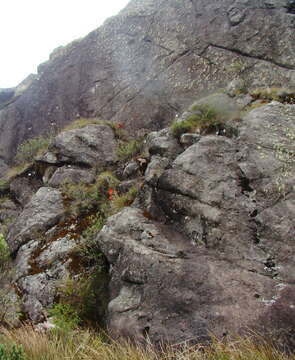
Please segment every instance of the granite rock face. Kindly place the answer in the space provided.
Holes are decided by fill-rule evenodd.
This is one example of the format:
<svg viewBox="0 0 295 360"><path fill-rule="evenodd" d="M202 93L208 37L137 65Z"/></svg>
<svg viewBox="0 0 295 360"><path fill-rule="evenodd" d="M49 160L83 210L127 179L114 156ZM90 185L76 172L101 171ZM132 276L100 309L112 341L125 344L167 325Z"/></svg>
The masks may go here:
<svg viewBox="0 0 295 360"><path fill-rule="evenodd" d="M287 0L269 1L264 0L254 1L227 0L220 2L201 0L185 0L181 4L176 0L133 0L119 15L106 21L104 25L84 38L54 51L47 62L39 66L38 73L14 99L6 104L0 112L0 158L10 161L18 145L27 139L46 132L52 133L79 116L89 117L100 116L104 119L122 123L133 133L140 128L159 130L177 113L182 111L196 98L210 90L222 87L230 81L239 77L252 86L279 85L294 82L295 60L294 18L293 3Z"/></svg>
<svg viewBox="0 0 295 360"><path fill-rule="evenodd" d="M112 266L111 281L111 301L109 305L108 323L111 331L141 341L147 336L155 343L163 339L174 342L186 340L200 341L209 338L211 332L219 336L252 328L269 335L284 338L293 347L292 333L295 323L295 314L293 310L294 283L295 275L293 257L295 248L294 237L294 215L295 211L294 182L295 163L293 138L294 134L295 106L273 102L266 106L253 110L236 123L240 135L233 137L207 135L178 155L171 164L164 157L159 172L160 158L154 155L146 172L146 187L142 190L147 202L139 202L110 218L96 239ZM156 166L157 181L151 181L152 169ZM148 209L151 202L159 211ZM159 210L164 215L160 219Z"/></svg>
<svg viewBox="0 0 295 360"><path fill-rule="evenodd" d="M198 0L133 0L121 13L84 38L54 51L48 62L40 65L37 77L30 77L16 88L0 91L0 231L4 233L12 255L13 277L10 284L3 282L24 313L35 323L46 320L48 308L58 299L60 282L69 277L75 279L89 271L99 256L105 259L110 294L95 292L95 304L109 303L105 321L112 334L144 342L147 337L154 343L208 340L212 332L220 337L253 329L280 340L294 348L295 309L294 225L295 207L294 183L295 95L295 42L293 1L283 0L226 0L221 2ZM47 152L32 160L32 164L9 178L8 166L19 144L31 137L47 132L56 134ZM220 127L186 128L177 135L168 124L174 120L179 125L202 111L196 107L205 105L217 110ZM64 125L79 117L100 117L114 122L103 122L61 132ZM97 257L86 265L81 256L77 260L77 250L82 243L89 235ZM141 149L132 154L132 136L146 135ZM125 151L124 160L117 155L122 145ZM97 288L108 292L97 277Z"/></svg>
<svg viewBox="0 0 295 360"><path fill-rule="evenodd" d="M10 248L11 252L17 251L21 245L27 242L35 236L37 232L47 230L57 224L64 212L63 200L60 191L58 190L47 187L41 187L26 206L16 221L11 227L7 237L7 241Z"/></svg>

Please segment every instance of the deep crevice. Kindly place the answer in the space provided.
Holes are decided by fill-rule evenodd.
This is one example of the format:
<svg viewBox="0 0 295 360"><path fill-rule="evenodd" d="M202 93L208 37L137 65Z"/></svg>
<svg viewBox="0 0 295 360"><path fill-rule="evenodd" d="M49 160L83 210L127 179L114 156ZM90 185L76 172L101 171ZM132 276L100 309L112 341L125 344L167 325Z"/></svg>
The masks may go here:
<svg viewBox="0 0 295 360"><path fill-rule="evenodd" d="M210 46L215 48L224 50L229 51L233 53L241 56L264 61L282 68L285 69L291 70L295 70L295 66L290 64L287 64L275 61L275 60L266 59L262 56L254 55L249 54L239 49L226 47L226 46L210 43L209 44Z"/></svg>

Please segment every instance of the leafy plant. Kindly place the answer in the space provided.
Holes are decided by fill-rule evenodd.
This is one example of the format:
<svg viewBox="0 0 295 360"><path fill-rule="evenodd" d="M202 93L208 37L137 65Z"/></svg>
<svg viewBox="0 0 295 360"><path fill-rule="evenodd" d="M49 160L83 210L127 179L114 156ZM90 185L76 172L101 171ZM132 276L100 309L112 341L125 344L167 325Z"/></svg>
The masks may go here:
<svg viewBox="0 0 295 360"><path fill-rule="evenodd" d="M0 360L24 360L26 359L22 346L18 346L14 344L11 346L0 344Z"/></svg>
<svg viewBox="0 0 295 360"><path fill-rule="evenodd" d="M69 304L62 303L58 303L52 306L52 308L48 310L48 312L53 318L54 323L57 327L59 332L60 331L69 332L77 328L81 320L76 310Z"/></svg>

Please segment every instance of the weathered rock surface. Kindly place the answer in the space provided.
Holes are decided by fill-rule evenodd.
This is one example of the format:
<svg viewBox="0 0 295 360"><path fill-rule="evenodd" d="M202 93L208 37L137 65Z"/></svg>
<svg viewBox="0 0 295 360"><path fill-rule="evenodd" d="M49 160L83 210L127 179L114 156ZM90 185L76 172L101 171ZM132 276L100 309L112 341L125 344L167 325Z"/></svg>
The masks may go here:
<svg viewBox="0 0 295 360"><path fill-rule="evenodd" d="M89 125L82 128L63 132L58 135L50 146L49 151L39 160L53 164L74 164L86 167L92 166L93 167L101 168L112 163L116 160L116 150L117 146L113 131L109 126L103 125Z"/></svg>
<svg viewBox="0 0 295 360"><path fill-rule="evenodd" d="M42 183L29 173L30 176L27 176L17 177L10 182L10 191L15 198L23 207L30 201L32 197L36 192L42 185Z"/></svg>
<svg viewBox="0 0 295 360"><path fill-rule="evenodd" d="M97 116L122 123L133 132L142 128L158 130L170 120L176 112L180 112L190 104L198 94L223 86L233 79L240 77L253 86L278 85L294 81L295 59L294 18L293 3L286 0L271 1L261 0L240 1L228 0L220 2L201 0L185 0L181 4L176 0L133 0L119 15L110 19L99 29L90 33L87 37L60 48L51 55L49 61L39 66L38 75L23 93L0 112L0 157L10 160L19 144L26 139L44 132L62 128L64 124L80 116Z"/></svg>
<svg viewBox="0 0 295 360"><path fill-rule="evenodd" d="M50 178L48 182L48 185L54 187L58 187L64 184L65 183L77 184L81 182L91 184L94 180L94 175L91 171L75 167L75 166L70 165L66 165L59 168L55 170L53 174Z"/></svg>
<svg viewBox="0 0 295 360"><path fill-rule="evenodd" d="M38 77L27 78L22 87L0 92L0 178L5 171L19 143L39 133L57 131L70 121L80 117L99 117L116 122L130 134L150 132L145 141L144 167L139 166L139 159L133 159L115 169L117 158L118 134L108 125L89 125L82 128L58 133L47 152L35 161L37 171L31 179L23 173L3 185L0 209L0 231L6 227L5 221L11 216L17 219L10 225L7 240L14 259L15 269L13 283L24 312L35 322L45 321L47 308L55 301L60 281L72 273L76 260L73 253L90 221L106 194L108 203L123 195L134 185L144 181L133 204L109 218L95 239L110 265L110 301L108 305L107 323L112 334L142 341L148 336L154 344L163 340L175 343L207 340L212 332L219 336L251 329L282 339L294 347L295 310L294 223L295 210L294 173L295 106L293 89L283 90L274 97L280 101L261 106L271 98L271 88L266 98L244 93L248 87L295 85L295 42L293 1L284 0L227 0L220 2L200 0L133 0L125 10L83 39L57 49L46 63L40 65ZM185 133L178 140L166 126L173 118L182 121L195 111L192 107L182 113L201 93L206 95L197 105L208 103L226 118L231 131L195 134ZM91 211L67 217L71 199L63 198L60 188L64 182L92 184L100 171L111 169L123 181L115 190L106 185ZM241 109L246 113L242 118L231 116ZM225 88L212 95L206 94L219 87ZM250 107L260 107L247 113Z"/></svg>
<svg viewBox="0 0 295 360"><path fill-rule="evenodd" d="M60 191L58 190L47 187L41 187L26 206L23 211L14 223L10 227L7 239L11 252L17 251L21 245L34 238L39 231L45 231L56 224L64 213L64 209L63 200Z"/></svg>
<svg viewBox="0 0 295 360"><path fill-rule="evenodd" d="M294 134L295 106L273 103L252 111L238 124L240 136L230 138L212 135L202 136L199 142L189 147L175 159L171 166L162 168L158 181L154 182L147 175L147 184L151 185L154 193L153 202L165 215L161 218L152 216L142 201L134 203L142 209L128 208L110 218L96 239L112 266L111 281L111 301L109 305L108 326L113 333L141 340L148 336L154 343L163 339L175 342L186 340L199 341L207 338L211 332L221 336L230 332L241 332L249 328L258 329L261 333L283 338L293 346L292 334L295 324L295 315L293 303L295 274L293 254L295 250L294 235L295 231L294 222L295 207L294 184L295 163L293 142ZM154 157L150 165L156 161Z"/></svg>

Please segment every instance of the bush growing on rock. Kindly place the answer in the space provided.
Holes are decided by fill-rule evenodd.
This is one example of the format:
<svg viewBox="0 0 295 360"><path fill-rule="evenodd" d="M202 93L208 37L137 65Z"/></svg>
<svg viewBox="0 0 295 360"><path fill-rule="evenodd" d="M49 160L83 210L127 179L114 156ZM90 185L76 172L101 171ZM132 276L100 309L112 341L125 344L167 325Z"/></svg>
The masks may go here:
<svg viewBox="0 0 295 360"><path fill-rule="evenodd" d="M0 270L4 270L3 269L6 265L9 259L9 252L8 247L3 234L0 233Z"/></svg>
<svg viewBox="0 0 295 360"><path fill-rule="evenodd" d="M143 138L139 138L141 139L131 140L127 142L122 142L119 147L117 153L118 159L125 162L132 159L133 158L141 153L143 146Z"/></svg>
<svg viewBox="0 0 295 360"><path fill-rule="evenodd" d="M31 163L35 156L40 155L46 151L47 150L50 143L50 137L39 136L34 138L33 138L26 141L20 145L19 144L15 158L15 160L16 164L20 165L28 163Z"/></svg>
<svg viewBox="0 0 295 360"><path fill-rule="evenodd" d="M181 121L174 121L171 127L172 132L174 136L179 137L184 133L200 132L201 133L205 131L216 130L219 126L224 124L224 120L223 120L221 115L213 108L207 105L200 105L192 107L193 114L189 115L185 120Z"/></svg>
<svg viewBox="0 0 295 360"><path fill-rule="evenodd" d="M27 359L23 351L23 348L20 346L15 345L15 344L10 347L11 346L6 346L2 344L0 344L0 360L23 360Z"/></svg>

